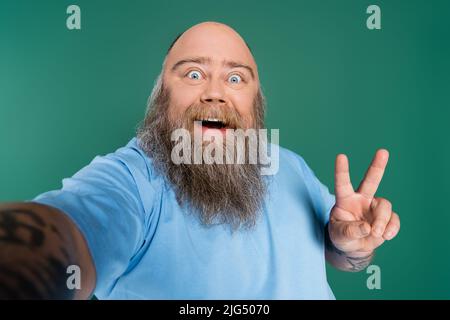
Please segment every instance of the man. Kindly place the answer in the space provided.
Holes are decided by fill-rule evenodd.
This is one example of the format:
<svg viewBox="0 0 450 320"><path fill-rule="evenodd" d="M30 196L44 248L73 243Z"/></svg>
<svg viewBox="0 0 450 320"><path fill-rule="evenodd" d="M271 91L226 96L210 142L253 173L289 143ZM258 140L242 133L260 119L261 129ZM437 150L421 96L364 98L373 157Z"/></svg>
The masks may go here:
<svg viewBox="0 0 450 320"><path fill-rule="evenodd" d="M374 197L388 160L387 150L378 150L357 192L351 185L347 158L343 154L336 157L335 197L321 184L301 157L283 148L279 148L279 171L269 177L261 174L262 165L253 163L174 163L174 133L178 128L190 133L211 133L218 140L202 138L200 145L185 143L193 152L205 150L211 143L227 153L236 149L228 148L221 139L230 129L263 129L264 102L255 61L246 43L233 29L220 23L206 22L194 26L183 33L171 46L149 102L149 110L136 138L114 153L95 159L71 178L63 180L63 189L44 193L31 202L4 204L0 208L0 296L4 298L88 298L93 294L102 299L334 299L326 278L325 260L341 270L360 271L368 265L377 247L396 236L400 227L398 215L393 212L389 201ZM80 287L73 290L67 284L69 266L80 271Z"/></svg>

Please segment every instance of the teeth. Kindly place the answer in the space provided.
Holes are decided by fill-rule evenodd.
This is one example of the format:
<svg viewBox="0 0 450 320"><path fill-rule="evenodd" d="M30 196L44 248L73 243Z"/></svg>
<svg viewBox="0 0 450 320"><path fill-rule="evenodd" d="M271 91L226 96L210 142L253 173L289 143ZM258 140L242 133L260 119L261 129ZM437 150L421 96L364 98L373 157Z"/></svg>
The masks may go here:
<svg viewBox="0 0 450 320"><path fill-rule="evenodd" d="M217 122L223 122L221 120L214 118L210 118L206 119L202 120L202 121Z"/></svg>

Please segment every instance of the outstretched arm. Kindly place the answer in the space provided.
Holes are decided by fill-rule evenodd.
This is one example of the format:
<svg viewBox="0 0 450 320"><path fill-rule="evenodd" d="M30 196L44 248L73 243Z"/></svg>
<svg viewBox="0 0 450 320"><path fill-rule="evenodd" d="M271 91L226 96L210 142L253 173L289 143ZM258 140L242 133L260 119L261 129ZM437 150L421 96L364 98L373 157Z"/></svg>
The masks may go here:
<svg viewBox="0 0 450 320"><path fill-rule="evenodd" d="M40 204L30 202L26 203L8 203L0 204L0 299L86 299L90 297L95 286L95 269L86 243L81 233L72 221L63 213L55 208ZM72 265L80 267L81 283L80 289L71 289L67 284L70 273L67 268Z"/></svg>

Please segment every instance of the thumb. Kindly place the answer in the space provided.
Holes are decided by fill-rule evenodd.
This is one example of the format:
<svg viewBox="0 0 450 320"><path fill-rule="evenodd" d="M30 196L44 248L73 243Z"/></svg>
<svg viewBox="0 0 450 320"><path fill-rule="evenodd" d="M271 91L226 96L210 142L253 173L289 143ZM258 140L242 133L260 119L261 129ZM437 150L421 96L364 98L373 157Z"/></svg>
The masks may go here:
<svg viewBox="0 0 450 320"><path fill-rule="evenodd" d="M333 221L335 222L330 221L329 229L331 239L339 243L360 239L365 237L369 235L371 230L370 226L367 222L361 221Z"/></svg>

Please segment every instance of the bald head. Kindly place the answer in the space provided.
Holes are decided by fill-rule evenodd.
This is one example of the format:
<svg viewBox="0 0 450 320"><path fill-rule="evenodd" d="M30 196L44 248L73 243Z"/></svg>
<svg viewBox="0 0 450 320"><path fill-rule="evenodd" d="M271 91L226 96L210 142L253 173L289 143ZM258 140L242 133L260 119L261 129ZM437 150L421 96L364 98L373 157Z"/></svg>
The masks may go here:
<svg viewBox="0 0 450 320"><path fill-rule="evenodd" d="M171 60L172 55L178 56L180 52L184 53L193 52L197 53L202 52L209 52L209 50L214 49L215 53L221 53L225 59L226 55L229 59L233 56L238 57L242 60L247 62L251 65L253 73L257 74L257 66L249 46L241 36L233 29L229 26L218 22L203 22L193 26L182 33L176 38L170 46L166 58L166 62Z"/></svg>
<svg viewBox="0 0 450 320"><path fill-rule="evenodd" d="M188 29L174 42L166 57L162 73L162 82L170 94L169 116L174 119L184 113L190 105L201 105L205 107L218 107L232 109L238 114L247 127L255 126L254 104L255 98L260 94L259 77L256 63L250 50L243 38L233 29L225 24L214 22L203 22Z"/></svg>
<svg viewBox="0 0 450 320"><path fill-rule="evenodd" d="M167 55L171 50L172 48L178 40L184 33L186 31L183 31L183 32L177 35L177 36L172 42L169 47L167 51ZM210 23L215 24L222 25L226 27L230 27L226 25L221 23L215 22L203 22L199 24L205 24ZM252 51L250 45L243 39L248 48L251 53Z"/></svg>

